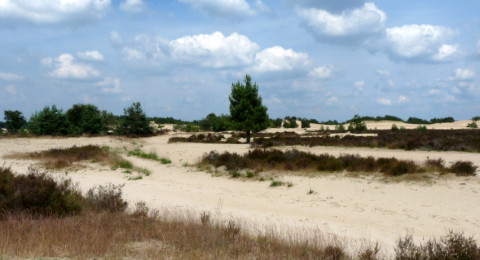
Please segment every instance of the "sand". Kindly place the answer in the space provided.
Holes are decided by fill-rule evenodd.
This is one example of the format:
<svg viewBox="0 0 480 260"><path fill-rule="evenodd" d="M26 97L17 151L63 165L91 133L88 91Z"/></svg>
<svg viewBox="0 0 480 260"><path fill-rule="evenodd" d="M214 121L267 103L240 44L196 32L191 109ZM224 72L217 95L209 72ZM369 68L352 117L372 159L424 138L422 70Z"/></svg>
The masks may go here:
<svg viewBox="0 0 480 260"><path fill-rule="evenodd" d="M9 153L38 151L56 147L92 144L130 150L139 147L146 152L155 152L160 156L170 158L173 164L163 165L157 162L133 157L128 157L135 165L151 170L152 174L140 180L132 181L120 170L113 170L97 164L88 164L82 170L54 173L62 176L66 174L76 182L84 192L93 186L111 183L124 185L124 196L129 202L144 201L152 208L199 213L206 211L219 220L234 219L241 222L244 227L253 232L275 231L278 235L287 234L302 237L314 236L317 231L334 234L348 241L378 241L390 252L397 238L411 233L418 239L426 239L443 235L449 230L461 231L480 240L480 177L453 177L437 179L432 183L385 182L369 177L351 177L332 175L317 177L285 176L280 179L294 183L292 187L269 187L270 182L246 181L214 176L185 165L196 163L203 154L213 150L245 153L250 147L244 144L204 144L182 143L168 144L168 138L179 133L171 133L164 136L136 139L109 137L81 138L0 138L0 165L10 166L13 170L21 172L37 162L32 161L4 159L4 155ZM421 161L427 158L442 158L447 162L462 160L472 161L475 165L480 166L480 153L410 151L360 148L322 147L295 147L317 153L328 153L336 155L343 153L358 154L362 156L391 157ZM307 194L311 189L315 193Z"/></svg>

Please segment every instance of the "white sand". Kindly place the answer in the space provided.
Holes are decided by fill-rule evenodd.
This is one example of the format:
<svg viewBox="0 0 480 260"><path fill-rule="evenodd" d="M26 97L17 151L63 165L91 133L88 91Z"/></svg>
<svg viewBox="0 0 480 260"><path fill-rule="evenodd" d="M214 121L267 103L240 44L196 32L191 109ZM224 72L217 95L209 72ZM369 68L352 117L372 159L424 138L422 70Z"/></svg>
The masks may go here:
<svg viewBox="0 0 480 260"><path fill-rule="evenodd" d="M114 137L84 138L30 138L0 139L0 165L10 166L17 171L23 171L36 162L4 159L3 155L15 152L32 152L57 147L92 144L131 149L139 147L146 152L154 152L173 161L169 166L152 161L129 157L134 164L152 171L152 175L136 181L127 181L127 175L118 170L114 171L96 164L88 164L87 168L67 174L85 190L96 185L111 183L124 185L124 196L131 202L142 200L152 207L198 212L209 211L216 218L241 220L246 227L252 230L262 231L266 228L301 236L309 236L308 232L319 230L336 234L345 239L363 239L380 242L391 249L396 239L408 233L420 239L442 236L449 230L462 231L480 240L480 177L456 177L441 179L432 184L418 183L385 183L367 178L357 178L328 176L318 177L283 177L283 181L290 181L295 185L290 188L285 187L269 188L270 182L245 181L213 176L184 165L186 163L193 164L205 153L213 150L243 153L249 150L248 145L216 144L167 143L168 138L175 134L134 140ZM480 153L407 151L379 149L328 147L296 147L302 150L333 154L350 153L380 157L396 157L401 159L422 160L428 158L442 158L447 162L458 160L468 160L480 167ZM307 195L308 190L314 190L315 194Z"/></svg>

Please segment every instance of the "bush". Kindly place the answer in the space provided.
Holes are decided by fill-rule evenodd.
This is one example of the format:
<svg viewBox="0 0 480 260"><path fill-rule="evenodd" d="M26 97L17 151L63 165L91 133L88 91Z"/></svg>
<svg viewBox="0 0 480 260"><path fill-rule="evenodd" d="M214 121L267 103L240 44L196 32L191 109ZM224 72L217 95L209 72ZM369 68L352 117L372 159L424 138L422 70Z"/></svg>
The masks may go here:
<svg viewBox="0 0 480 260"><path fill-rule="evenodd" d="M452 173L454 173L458 176L474 176L476 175L475 172L478 167L473 165L473 163L469 161L458 161L454 163L453 163L449 169Z"/></svg>
<svg viewBox="0 0 480 260"><path fill-rule="evenodd" d="M14 175L9 168L4 167L0 169L0 214L9 213L14 214L21 213L30 214L34 216L65 216L77 214L82 210L84 201L81 194L69 179L65 179L57 182L50 176L43 172L30 168L26 175Z"/></svg>
<svg viewBox="0 0 480 260"><path fill-rule="evenodd" d="M398 131L399 129L397 125L396 124L392 124L391 129L393 131Z"/></svg>
<svg viewBox="0 0 480 260"><path fill-rule="evenodd" d="M413 241L412 235L409 235L404 238L397 241L397 245L395 249L395 259L400 260L415 260L419 259L430 260L442 259L463 260L476 260L480 259L480 248L472 237L466 237L461 233L455 233L451 231L448 234L440 238L440 240L430 240L424 245L416 245Z"/></svg>
<svg viewBox="0 0 480 260"><path fill-rule="evenodd" d="M349 124L348 130L351 131L359 132L366 131L367 129L366 123L364 122L360 116L356 114L350 121L350 126Z"/></svg>
<svg viewBox="0 0 480 260"><path fill-rule="evenodd" d="M89 190L86 195L85 201L87 206L92 209L96 211L122 212L126 210L128 203L122 199L122 191L123 185L116 185L110 184L106 186L97 186Z"/></svg>

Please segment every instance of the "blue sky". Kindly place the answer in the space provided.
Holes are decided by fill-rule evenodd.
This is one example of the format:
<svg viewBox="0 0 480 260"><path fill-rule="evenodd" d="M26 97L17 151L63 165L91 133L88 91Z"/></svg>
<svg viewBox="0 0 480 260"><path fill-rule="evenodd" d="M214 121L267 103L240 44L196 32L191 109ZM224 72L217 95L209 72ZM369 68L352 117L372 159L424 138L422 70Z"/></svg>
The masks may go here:
<svg viewBox="0 0 480 260"><path fill-rule="evenodd" d="M28 117L45 106L54 104L66 110L76 103L91 103L120 115L132 102L140 101L149 116L170 116L187 120L204 118L209 112L228 114L228 98L232 82L240 81L247 72L258 83L261 95L271 117L283 117L289 115L326 120L330 119L345 120L356 114L377 116L388 114L403 117L414 116L425 118L453 116L457 119L467 119L480 114L480 0L391 1L333 0L114 0L0 0L0 111L18 109Z"/></svg>

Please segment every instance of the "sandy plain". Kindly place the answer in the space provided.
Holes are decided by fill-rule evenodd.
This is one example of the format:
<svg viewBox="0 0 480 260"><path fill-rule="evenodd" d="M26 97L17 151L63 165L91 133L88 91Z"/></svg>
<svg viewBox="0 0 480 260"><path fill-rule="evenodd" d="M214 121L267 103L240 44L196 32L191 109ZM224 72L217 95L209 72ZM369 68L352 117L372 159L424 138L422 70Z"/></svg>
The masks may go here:
<svg viewBox="0 0 480 260"><path fill-rule="evenodd" d="M171 132L167 135L137 139L113 137L45 138L0 138L0 165L8 166L18 172L23 172L32 165L39 166L36 161L6 159L2 157L6 154L39 151L53 148L77 146L91 144L110 147L123 151L139 148L146 152L154 152L173 161L165 166L157 162L134 157L128 157L135 165L149 170L153 173L140 180L128 180L128 176L119 169L113 170L108 167L90 163L83 163L84 167L78 170L54 172L57 176L67 176L79 184L83 192L96 185L124 184L124 196L132 205L137 201L144 201L152 208L171 211L177 214L199 214L206 211L219 221L236 220L246 229L254 233L272 232L279 236L296 236L303 238L333 234L353 247L359 247L364 243L379 242L387 251L391 251L397 238L411 233L418 241L440 236L451 230L464 232L480 241L480 177L443 177L427 182L388 182L367 176L352 177L336 174L311 177L286 175L278 178L292 183L293 187L269 187L270 182L250 181L214 176L190 166L198 162L202 155L211 151L245 153L251 148L245 144L227 144L167 143L170 137L188 134ZM480 167L480 153L412 151L362 148L327 147L283 147L282 149L301 149L315 153L344 154L358 154L362 156L391 157L420 161L430 158L442 158L448 163L459 160L471 161ZM457 124L445 125L447 129L464 127L464 121ZM387 126L390 122L381 122L377 127ZM307 194L311 189L315 193Z"/></svg>

